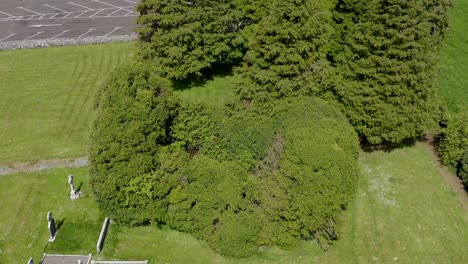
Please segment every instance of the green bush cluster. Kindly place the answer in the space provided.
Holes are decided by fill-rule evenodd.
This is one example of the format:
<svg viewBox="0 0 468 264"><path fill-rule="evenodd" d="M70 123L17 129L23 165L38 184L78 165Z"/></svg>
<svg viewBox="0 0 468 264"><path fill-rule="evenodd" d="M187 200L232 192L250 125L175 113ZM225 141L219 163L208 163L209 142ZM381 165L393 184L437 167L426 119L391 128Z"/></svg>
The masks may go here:
<svg viewBox="0 0 468 264"><path fill-rule="evenodd" d="M435 129L440 116L438 99L433 79L436 75L437 53L446 28L448 19L447 11L451 4L450 0L431 1L419 0L411 1L389 0L340 0L333 15L337 26L335 46L331 53L339 78L332 88L335 98L341 103L346 114L363 141L371 144L390 143L400 143L408 139L416 138L431 130Z"/></svg>
<svg viewBox="0 0 468 264"><path fill-rule="evenodd" d="M451 115L448 121L446 128L443 128L438 140L438 149L442 162L446 165L453 167L457 169L457 173L462 180L464 185L468 187L468 109L464 109L464 111Z"/></svg>
<svg viewBox="0 0 468 264"><path fill-rule="evenodd" d="M139 223L151 221L152 217L144 208L153 206L150 197L142 186L148 179L144 175L151 172L158 163L156 155L159 146L170 143L170 136L168 132L168 127L173 117L172 111L174 107L168 97L161 95L169 91L170 83L154 76L140 64L136 64L123 67L114 72L100 92L97 112L90 138L91 143L89 157L91 165L90 171L93 176L91 184L101 209L110 216L124 223ZM144 176L134 177L138 175Z"/></svg>
<svg viewBox="0 0 468 264"><path fill-rule="evenodd" d="M274 115L259 115L249 109L217 115L202 105L181 103L175 96L160 96L163 89L170 95L170 87L150 88L152 78L145 75L144 69L134 66L120 69L109 80L102 92L92 136L90 152L91 168L91 183L99 204L104 212L120 223L132 225L150 223L166 224L174 229L190 233L208 242L213 249L226 256L243 257L254 254L261 245L289 248L298 244L301 240L316 240L324 245L337 238L339 215L349 201L356 186L358 171L357 163L358 149L357 135L337 109L318 99L304 98L280 101Z"/></svg>
<svg viewBox="0 0 468 264"><path fill-rule="evenodd" d="M329 0L325 1L307 0L275 0L269 1L253 0L183 1L144 0L137 6L141 14L138 20L140 25L140 54L142 59L155 65L154 70L158 75L174 80L192 80L196 77L209 75L221 68L236 66L241 82L236 91L239 100L257 107L257 111L267 112L274 108L276 100L300 95L319 96L329 101L336 99L363 142L373 144L389 143L398 144L417 137L435 128L440 115L438 98L433 80L436 75L437 53L448 24L448 10L452 4L452 0L427 1L423 0L408 1L392 0Z"/></svg>
<svg viewBox="0 0 468 264"><path fill-rule="evenodd" d="M118 222L131 225L151 223L163 224L205 240L214 249L226 256L243 257L254 254L259 246L293 247L303 240L314 240L325 246L339 236L340 216L356 189L358 170L358 138L371 144L398 143L420 135L435 124L440 113L433 81L435 56L447 23L446 13L451 1L347 0L316 1L312 0L213 0L201 1L143 0L139 5L139 57L134 64L117 70L109 79L99 94L98 110L91 137L90 157L91 183L101 209ZM178 84L195 82L219 69L230 69L234 66L241 82L236 86L237 98L225 108L209 108L203 104L181 101L172 91ZM458 125L450 125L446 133L447 155L454 156L450 130Z"/></svg>

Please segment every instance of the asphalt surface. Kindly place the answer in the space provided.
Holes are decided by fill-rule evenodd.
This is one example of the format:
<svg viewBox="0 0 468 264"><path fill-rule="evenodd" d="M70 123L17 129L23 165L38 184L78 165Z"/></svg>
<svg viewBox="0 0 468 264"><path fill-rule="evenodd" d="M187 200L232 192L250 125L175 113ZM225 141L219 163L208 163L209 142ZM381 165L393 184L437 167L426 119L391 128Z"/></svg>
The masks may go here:
<svg viewBox="0 0 468 264"><path fill-rule="evenodd" d="M0 0L0 42L17 41L70 38L74 38L78 39L88 37L107 37L121 35L134 35L138 13L134 11L138 0Z"/></svg>

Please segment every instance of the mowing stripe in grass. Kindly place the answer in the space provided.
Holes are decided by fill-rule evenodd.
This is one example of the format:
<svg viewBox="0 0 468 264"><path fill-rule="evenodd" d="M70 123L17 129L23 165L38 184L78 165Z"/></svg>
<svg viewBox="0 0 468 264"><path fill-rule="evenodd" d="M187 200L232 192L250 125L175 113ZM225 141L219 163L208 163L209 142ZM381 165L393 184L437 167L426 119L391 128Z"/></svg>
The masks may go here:
<svg viewBox="0 0 468 264"><path fill-rule="evenodd" d="M89 130L94 111L93 106L94 96L98 88L111 70L127 61L133 55L134 43L113 44L9 51L0 51L0 119L0 164L9 164L14 162L82 156L86 154Z"/></svg>

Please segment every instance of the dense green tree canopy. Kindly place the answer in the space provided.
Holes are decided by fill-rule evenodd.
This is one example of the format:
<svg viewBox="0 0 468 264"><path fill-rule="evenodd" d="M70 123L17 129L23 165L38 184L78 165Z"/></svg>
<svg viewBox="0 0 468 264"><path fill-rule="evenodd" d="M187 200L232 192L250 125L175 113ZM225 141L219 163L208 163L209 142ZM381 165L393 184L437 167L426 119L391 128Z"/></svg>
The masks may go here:
<svg viewBox="0 0 468 264"><path fill-rule="evenodd" d="M226 64L232 64L242 58L244 41L238 32L241 28L242 13L235 8L235 0L195 0L191 1L169 0L143 0L138 4L138 9L141 14L138 19L140 38L140 54L143 59L148 60L155 66L154 70L161 76L174 80L182 80L199 76L210 69L213 65Z"/></svg>
<svg viewBox="0 0 468 264"><path fill-rule="evenodd" d="M339 26L338 53L334 58L337 62L337 70L343 79L340 85L336 86L334 90L337 99L341 102L348 117L362 139L372 144L378 144L383 142L398 143L406 139L417 137L429 129L434 127L440 115L434 82L436 59L436 52L447 23L446 11L449 1L423 1L380 0L366 1L340 1L337 7L336 20Z"/></svg>
<svg viewBox="0 0 468 264"><path fill-rule="evenodd" d="M156 157L158 146L168 144L170 140L167 128L172 118L172 112L173 106L163 94L170 93L170 83L149 73L143 66L135 64L123 67L114 72L101 92L96 118L91 135L90 153L89 157L91 166L90 171L92 175L92 186L97 199L102 208L109 216L126 223L134 222L139 223L149 221L152 217L147 208L153 205L145 195L141 195L144 189L141 185L136 188L132 185L141 183L137 178L152 171L159 163Z"/></svg>
<svg viewBox="0 0 468 264"><path fill-rule="evenodd" d="M116 221L125 224L142 224L150 222L157 222L188 233L207 241L212 248L224 255L242 257L254 254L261 245L288 247L296 245L303 239L315 239L324 245L337 238L337 224L340 212L346 207L356 187L358 171L357 163L358 151L357 135L337 109L318 99L304 98L280 102L273 117L266 115L259 116L248 109L219 118L206 118L213 115L202 105L185 104L172 97L160 96L160 90L148 88L153 78L133 68L120 70L110 79L102 94L91 140L91 184L101 208ZM159 79L155 84L163 83L164 79Z"/></svg>
<svg viewBox="0 0 468 264"><path fill-rule="evenodd" d="M326 52L325 48L330 41L331 24L330 7L318 1L304 0L299 1L293 0L273 0L269 7L268 14L264 16L256 27L256 31L249 41L248 50L244 60L244 66L240 70L244 80L237 91L241 100L247 100L264 108L271 108L275 100L289 96L293 96L317 93L320 89L320 85L327 72L328 64L325 58Z"/></svg>
<svg viewBox="0 0 468 264"><path fill-rule="evenodd" d="M90 157L91 184L101 210L121 224L143 224L156 222L193 235L206 241L213 249L227 256L244 257L255 253L259 246L293 247L303 240L314 240L324 246L337 238L341 211L345 209L356 188L358 171L358 135L366 144L399 143L407 139L416 138L436 124L441 115L434 84L436 55L447 25L447 10L451 2L447 0L332 0L326 1L304 0L273 0L269 2L257 0L143 0L139 5L139 56L134 64L119 69L111 76L99 93L98 109L91 136ZM230 69L234 66L240 80L236 88L236 97L229 106L215 107L180 100L172 90L179 81L197 81L219 69ZM451 158L455 154L461 173L466 173L466 148L458 146L464 126L454 122L448 127L444 141Z"/></svg>

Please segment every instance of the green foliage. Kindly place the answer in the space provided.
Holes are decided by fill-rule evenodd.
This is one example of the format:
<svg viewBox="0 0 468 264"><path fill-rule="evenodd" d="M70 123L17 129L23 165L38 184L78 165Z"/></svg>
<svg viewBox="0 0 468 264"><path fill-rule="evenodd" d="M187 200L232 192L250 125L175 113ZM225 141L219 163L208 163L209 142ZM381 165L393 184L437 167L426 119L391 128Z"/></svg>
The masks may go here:
<svg viewBox="0 0 468 264"><path fill-rule="evenodd" d="M291 0L273 0L267 14L260 21L253 36L249 39L248 50L244 58L244 66L239 70L244 79L237 91L240 99L248 101L255 105L262 107L263 111L270 109L275 105L274 100L290 96L296 96L302 94L313 94L320 91L322 82L328 74L328 64L325 59L327 45L330 40L331 32L330 23L331 19L329 8L321 6L317 1L303 0L299 1Z"/></svg>
<svg viewBox="0 0 468 264"><path fill-rule="evenodd" d="M158 163L156 156L159 145L167 144L169 137L167 129L172 117L170 97L159 97L160 94L168 93L170 88L167 82L150 74L143 65L130 65L116 70L107 82L101 93L100 100L90 140L91 141L89 157L91 165L91 184L99 204L106 214L125 223L140 223L149 221L152 217L147 208L152 206L150 179L147 174L153 170Z"/></svg>
<svg viewBox="0 0 468 264"><path fill-rule="evenodd" d="M157 97L165 89L163 80L154 79L140 64L118 70L109 80L102 93L92 137L92 145L90 153L91 167L91 184L99 204L106 214L121 223L133 225L155 221L177 230L187 232L206 241L215 250L226 256L243 257L253 255L261 245L292 247L298 245L301 239L316 239L325 244L338 237L335 224L339 214L348 202L356 187L357 165L357 136L346 120L337 110L320 99L304 98L280 102L272 115L259 115L249 109L227 115L212 113L210 109L198 104L169 101L169 97Z"/></svg>
<svg viewBox="0 0 468 264"><path fill-rule="evenodd" d="M444 164L457 168L460 176L466 186L468 183L466 177L466 172L467 168L466 161L466 154L468 151L468 108L461 112L451 115L448 121L447 127L443 129L438 142L438 151Z"/></svg>
<svg viewBox="0 0 468 264"><path fill-rule="evenodd" d="M262 3L256 0L182 1L143 0L139 5L141 63L119 70L109 81L101 93L97 116L92 137L91 158L92 185L101 208L120 223L139 224L154 221L191 234L206 241L214 249L225 256L242 257L253 255L261 245L290 248L299 244L301 240L315 240L324 247L339 237L340 213L345 209L357 186L358 135L333 105L320 99L300 96L320 95L330 100L328 90L332 90L334 103L339 102L362 139L373 144L385 142L397 143L418 136L437 122L439 107L432 81L436 52L446 26L447 1L428 2L421 0L411 2L394 0L338 1L334 15L337 31L334 35L330 1L290 0ZM239 70L241 80L237 90L238 99L228 107L213 104L209 106L173 97L170 92L171 81L193 81L214 68L235 65L246 52L243 65Z"/></svg>
<svg viewBox="0 0 468 264"><path fill-rule="evenodd" d="M464 154L459 164L458 174L459 176L462 180L465 187L468 187L468 150L465 150Z"/></svg>
<svg viewBox="0 0 468 264"><path fill-rule="evenodd" d="M442 134L439 140L438 150L441 155L442 160L444 164L448 165L457 166L458 162L461 160L464 153L468 148L468 109L464 109L466 110L457 114L453 114L449 119L447 127L442 130Z"/></svg>
<svg viewBox="0 0 468 264"><path fill-rule="evenodd" d="M188 102L183 104L177 109L177 113L171 128L171 137L185 148L189 153L196 154L202 146L206 146L208 144L213 144L217 136L216 133L216 124L213 120L214 114L209 111L203 104L195 104Z"/></svg>
<svg viewBox="0 0 468 264"><path fill-rule="evenodd" d="M174 80L183 80L200 76L214 65L219 64L233 64L243 57L243 39L236 32L240 30L237 26L241 17L240 13L235 7L234 0L177 1L173 0L143 0L138 4L138 9L141 14L138 19L140 38L140 54L143 59L150 60L152 64L157 66L154 70L161 76Z"/></svg>
<svg viewBox="0 0 468 264"><path fill-rule="evenodd" d="M258 115L248 109L224 118L208 119L207 109L199 105L180 105L171 130L174 137L171 145L163 148L158 152L159 167L153 174L153 191L158 215L155 219L175 229L190 233L201 239L206 240L212 248L226 256L243 257L252 255L260 245L276 245L286 248L297 246L301 239L315 239L325 245L338 237L337 224L340 212L345 208L356 188L358 147L356 134L343 116L333 107L318 99L303 98L280 102L273 117ZM143 182L139 189L146 190Z"/></svg>
<svg viewBox="0 0 468 264"><path fill-rule="evenodd" d="M253 225L243 222L249 218L248 200L243 198L248 186L248 175L242 167L231 161L220 161L201 155L197 155L178 173L179 185L167 196L169 201L167 218L169 226L176 229L192 233L197 237L208 241L212 247L229 256L240 256L253 253L251 249L255 247L255 230L260 223ZM243 231L235 234L235 229L241 226ZM242 247L232 248L233 244Z"/></svg>
<svg viewBox="0 0 468 264"><path fill-rule="evenodd" d="M262 231L263 242L291 246L294 238L309 239L315 239L325 245L339 236L334 224L338 219L337 215L346 205L355 191L358 173L357 163L358 151L357 137L351 126L347 124L346 119L333 108L322 101L317 99L303 99L290 102L289 110L280 118L283 120L262 167L257 173L260 177L260 183L268 188L260 188L261 192L260 202L267 219L266 226ZM281 219L286 221L277 221Z"/></svg>
<svg viewBox="0 0 468 264"><path fill-rule="evenodd" d="M343 79L334 89L335 97L341 102L350 121L362 139L372 144L379 144L383 142L399 143L408 138L414 138L434 127L440 113L433 78L435 76L436 54L447 23L447 11L451 1L424 1L374 0L372 1L340 1L334 16L339 28L337 36L341 38L337 40L341 47L335 50L334 59L337 64L337 69Z"/></svg>

